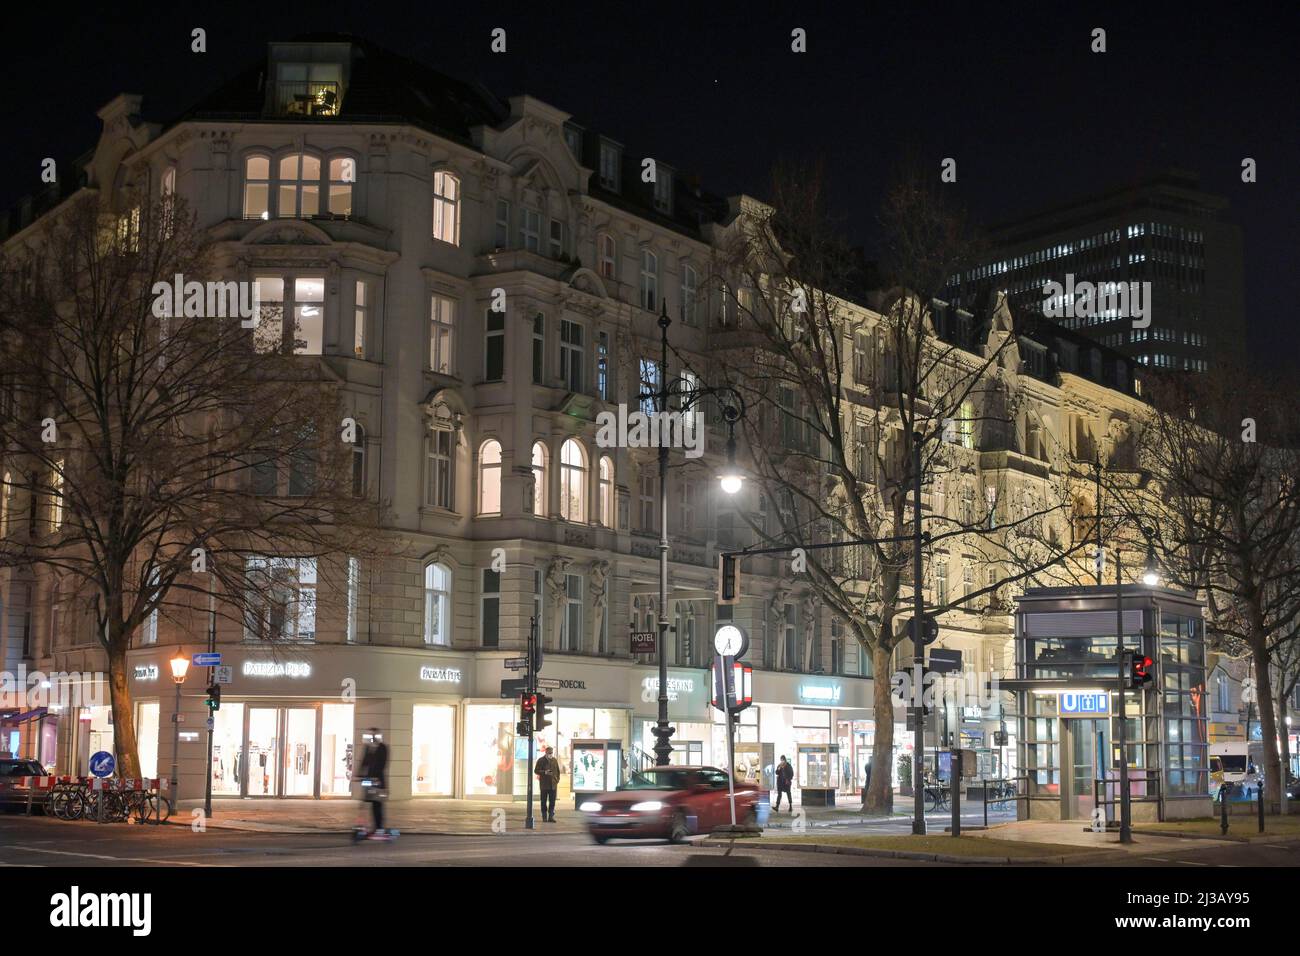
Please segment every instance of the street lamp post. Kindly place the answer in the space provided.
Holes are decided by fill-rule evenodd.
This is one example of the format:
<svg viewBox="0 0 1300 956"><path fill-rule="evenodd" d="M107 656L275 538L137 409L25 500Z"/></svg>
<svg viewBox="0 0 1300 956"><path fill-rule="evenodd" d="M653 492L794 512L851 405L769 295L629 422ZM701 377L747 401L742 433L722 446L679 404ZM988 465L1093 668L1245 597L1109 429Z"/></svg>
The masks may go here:
<svg viewBox="0 0 1300 956"><path fill-rule="evenodd" d="M175 686L175 707L173 717L174 732L173 737L173 758L171 771L172 787L172 799L174 807L179 805L178 764L179 752L179 729L181 705L181 689L186 679L190 661L182 652L178 652L177 656L170 661L172 676Z"/></svg>
<svg viewBox="0 0 1300 956"><path fill-rule="evenodd" d="M1131 815L1131 788L1128 769L1126 693L1129 677L1124 665L1123 589L1122 549L1117 546L1115 555L1116 575L1117 643L1116 651L1118 675L1117 715L1117 732L1120 757L1120 844L1132 844ZM1147 586L1155 586L1158 582L1153 548L1148 544L1148 553L1142 579ZM1145 652L1139 644L1138 654Z"/></svg>
<svg viewBox="0 0 1300 956"><path fill-rule="evenodd" d="M668 473L668 442L661 422L656 424L659 441L658 462L658 499L660 518L659 564L658 675L657 720L652 732L656 739L654 750L657 766L668 766L672 748L669 740L675 729L669 725L666 638L668 626L668 558L669 554L667 477ZM725 393L731 396L736 405L724 407L724 417L730 429L727 447L728 465L720 476L722 490L729 495L737 493L743 485L743 479L735 461L734 425L744 414L744 399L735 389L728 387L702 387L698 385L689 395L678 391L683 430L686 426L685 413L703 397ZM657 324L661 331L661 355L658 390L640 397L655 399L659 413L667 414L672 390L668 377L668 328L672 324L663 305Z"/></svg>

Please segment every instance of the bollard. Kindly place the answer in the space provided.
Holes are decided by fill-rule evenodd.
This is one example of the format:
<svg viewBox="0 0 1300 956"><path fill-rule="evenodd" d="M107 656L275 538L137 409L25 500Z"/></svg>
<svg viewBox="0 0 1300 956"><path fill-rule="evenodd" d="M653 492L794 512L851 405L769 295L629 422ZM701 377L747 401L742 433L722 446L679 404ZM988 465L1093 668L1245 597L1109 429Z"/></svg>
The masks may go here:
<svg viewBox="0 0 1300 956"><path fill-rule="evenodd" d="M1258 833L1265 833L1264 808L1264 791L1262 786L1257 789L1258 807Z"/></svg>
<svg viewBox="0 0 1300 956"><path fill-rule="evenodd" d="M1226 835L1229 827L1228 818L1228 811L1225 787L1221 785L1218 795L1221 811L1221 821L1220 819L1221 834Z"/></svg>
<svg viewBox="0 0 1300 956"><path fill-rule="evenodd" d="M98 791L97 808L97 821L100 825L104 823L104 816L105 796L102 785L103 783L102 779L97 778L91 788Z"/></svg>
<svg viewBox="0 0 1300 956"><path fill-rule="evenodd" d="M989 796L987 779L983 781L983 825L986 830L988 826L987 813L988 815L988 800Z"/></svg>

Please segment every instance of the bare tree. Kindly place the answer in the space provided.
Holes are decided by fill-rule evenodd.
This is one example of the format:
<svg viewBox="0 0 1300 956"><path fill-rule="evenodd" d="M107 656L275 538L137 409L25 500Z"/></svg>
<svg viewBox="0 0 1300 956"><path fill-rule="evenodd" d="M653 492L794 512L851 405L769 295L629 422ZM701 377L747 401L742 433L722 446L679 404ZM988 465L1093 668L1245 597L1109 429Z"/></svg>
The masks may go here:
<svg viewBox="0 0 1300 956"><path fill-rule="evenodd" d="M1300 412L1293 386L1224 363L1196 376L1173 376L1152 382L1148 390L1153 415L1139 434L1140 467L1150 479L1150 488L1116 483L1111 490L1123 509L1134 516L1146 510L1151 495L1162 500L1167 518L1149 528L1166 576L1174 586L1205 594L1209 610L1208 635L1231 655L1246 650L1253 659L1263 740L1267 792L1277 794L1282 780L1276 742L1279 737L1278 710L1272 678L1280 661L1291 659L1300 609L1300 455L1293 430Z"/></svg>
<svg viewBox="0 0 1300 956"><path fill-rule="evenodd" d="M0 441L12 500L25 505L26 523L10 519L0 546L0 563L40 571L90 608L95 638L107 652L115 742L123 776L139 776L136 731L125 662L134 638L155 610L186 624L206 620L207 606L269 641L285 637L286 582L300 560L370 552L378 510L354 488L346 411L336 381L318 359L291 354L300 334L273 303L242 316L239 284L215 284L217 268L207 236L172 200L110 216L94 196L75 198L51 214L36 237L6 250L0 268ZM174 280L184 283L180 300L172 290Z"/></svg>
<svg viewBox="0 0 1300 956"><path fill-rule="evenodd" d="M948 308L938 297L945 283L973 254L958 215L948 208L937 182L906 173L889 189L881 221L886 253L879 276L867 276L828 213L823 176L818 168L777 167L770 205L746 209L714 271L735 321L716 356L728 381L746 396L745 440L755 478L770 509L752 525L767 546L869 541L846 549L802 550L794 564L778 563L773 573L806 575L807 584L873 661L874 767L891 768L895 701L891 694L892 658L906 633L894 619L912 616L912 488L918 476L913 451L919 451L921 480L928 499L926 550L953 544L978 555L986 572L977 586L941 607L1007 611L1010 586L1069 579L1069 565L1061 559L1085 545L1061 533L1069 511L1063 483L1011 481L1003 452L1025 449L1027 427L1035 428L1037 469L1046 480L1060 464L1060 454L1038 432L1015 384L1017 344L1009 313L1000 302L979 316ZM893 803L889 771L873 775L864 804L883 809ZM979 480L981 455L993 451L994 468Z"/></svg>

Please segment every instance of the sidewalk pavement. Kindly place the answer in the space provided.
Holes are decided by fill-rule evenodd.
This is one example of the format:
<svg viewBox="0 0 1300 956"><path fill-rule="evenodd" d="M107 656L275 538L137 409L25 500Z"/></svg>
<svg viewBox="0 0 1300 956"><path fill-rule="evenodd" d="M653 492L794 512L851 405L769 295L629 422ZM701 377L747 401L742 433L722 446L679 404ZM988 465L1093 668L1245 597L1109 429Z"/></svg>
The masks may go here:
<svg viewBox="0 0 1300 956"><path fill-rule="evenodd" d="M213 799L213 814L205 824L209 828L288 833L333 833L350 831L360 820L370 821L370 806L354 799L254 799ZM385 807L385 825L406 833L449 835L487 835L495 833L526 831L524 802L428 798L388 803ZM538 802L534 802L534 832L559 833L585 833L585 827L571 800L568 806L557 804L555 823L542 822ZM194 817L193 810L202 808L202 801L187 801L173 815L169 823L189 826Z"/></svg>
<svg viewBox="0 0 1300 956"><path fill-rule="evenodd" d="M990 824L989 830L963 831L963 835L999 840L1077 846L1084 850L1104 850L1135 854L1174 850L1181 851L1197 848L1207 848L1225 845L1223 840L1166 836L1135 832L1133 844L1120 844L1118 831L1096 832L1087 829L1084 821L1039 821L1017 821L996 825Z"/></svg>

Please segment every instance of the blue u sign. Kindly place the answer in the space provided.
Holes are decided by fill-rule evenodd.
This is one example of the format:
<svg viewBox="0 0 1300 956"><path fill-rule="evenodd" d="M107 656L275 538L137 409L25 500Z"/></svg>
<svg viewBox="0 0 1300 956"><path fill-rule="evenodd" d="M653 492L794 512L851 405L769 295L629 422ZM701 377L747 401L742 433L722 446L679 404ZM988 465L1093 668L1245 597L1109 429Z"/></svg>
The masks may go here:
<svg viewBox="0 0 1300 956"><path fill-rule="evenodd" d="M110 752L100 751L91 756L89 764L91 773L96 777L102 778L110 776L114 772L115 766L115 759Z"/></svg>
<svg viewBox="0 0 1300 956"><path fill-rule="evenodd" d="M1060 692L1058 703L1060 716L1104 716L1109 714L1109 695L1106 691L1099 692Z"/></svg>

